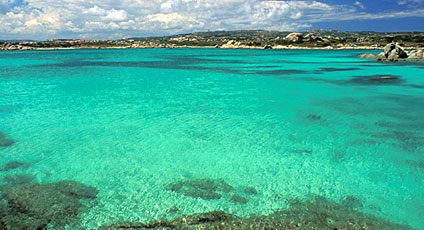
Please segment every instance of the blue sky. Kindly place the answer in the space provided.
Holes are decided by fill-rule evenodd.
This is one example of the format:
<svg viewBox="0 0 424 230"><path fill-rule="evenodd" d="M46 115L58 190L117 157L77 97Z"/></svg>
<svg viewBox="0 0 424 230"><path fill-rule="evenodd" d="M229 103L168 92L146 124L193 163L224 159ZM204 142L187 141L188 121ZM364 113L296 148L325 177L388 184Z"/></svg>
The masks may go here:
<svg viewBox="0 0 424 230"><path fill-rule="evenodd" d="M332 30L357 31L361 30L386 31L424 31L424 0L318 0L314 1L248 0L106 0L0 0L0 39L30 39L41 40L49 38L78 38L113 39L127 37L174 34L210 30L260 29L284 31L302 31L320 28Z"/></svg>

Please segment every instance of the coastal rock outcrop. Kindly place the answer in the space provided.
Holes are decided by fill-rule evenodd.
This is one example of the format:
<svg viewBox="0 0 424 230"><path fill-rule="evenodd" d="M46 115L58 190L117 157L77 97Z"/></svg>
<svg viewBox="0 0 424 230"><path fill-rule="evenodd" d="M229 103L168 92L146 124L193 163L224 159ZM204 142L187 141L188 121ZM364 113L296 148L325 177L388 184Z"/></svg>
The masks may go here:
<svg viewBox="0 0 424 230"><path fill-rule="evenodd" d="M0 42L0 50L4 50L7 44L6 42Z"/></svg>
<svg viewBox="0 0 424 230"><path fill-rule="evenodd" d="M378 54L376 58L376 60L380 61L385 59L385 55L384 52L382 52Z"/></svg>
<svg viewBox="0 0 424 230"><path fill-rule="evenodd" d="M225 44L220 47L223 48L228 48L226 49L230 48L228 49L235 48L239 48L241 44L240 42L234 40L230 40Z"/></svg>
<svg viewBox="0 0 424 230"><path fill-rule="evenodd" d="M0 45L0 50L32 50L33 48L19 44L8 43L6 42Z"/></svg>
<svg viewBox="0 0 424 230"><path fill-rule="evenodd" d="M298 32L293 32L295 33L291 33L285 37L285 40L292 41L290 42L295 42L301 40L303 38L303 34Z"/></svg>
<svg viewBox="0 0 424 230"><path fill-rule="evenodd" d="M408 56L409 59L424 59L423 52L422 50L414 50L410 51L410 52Z"/></svg>
<svg viewBox="0 0 424 230"><path fill-rule="evenodd" d="M397 43L392 42L392 43L386 45L384 49L384 54L388 61L396 61L400 58L408 58L408 54L406 52L403 47L402 47Z"/></svg>
<svg viewBox="0 0 424 230"><path fill-rule="evenodd" d="M272 49L274 48L270 45L265 45L263 49Z"/></svg>
<svg viewBox="0 0 424 230"><path fill-rule="evenodd" d="M322 40L322 38L321 38L316 35L312 33L309 33L304 36L304 41L311 42Z"/></svg>
<svg viewBox="0 0 424 230"><path fill-rule="evenodd" d="M378 61L390 61L395 62L401 59L411 59L415 60L424 59L423 52L422 50L413 50L409 52L407 51L397 43L392 42L392 43L387 44L384 49L384 51L377 55L371 54L362 54L357 57L362 58L373 58L377 60Z"/></svg>

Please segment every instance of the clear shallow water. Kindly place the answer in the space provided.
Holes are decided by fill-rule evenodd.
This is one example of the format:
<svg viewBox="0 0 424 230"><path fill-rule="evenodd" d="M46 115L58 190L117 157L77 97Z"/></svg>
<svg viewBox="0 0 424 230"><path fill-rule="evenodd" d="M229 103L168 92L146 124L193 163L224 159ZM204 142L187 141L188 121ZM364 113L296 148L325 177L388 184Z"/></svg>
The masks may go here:
<svg viewBox="0 0 424 230"><path fill-rule="evenodd" d="M312 193L336 201L352 195L362 202L362 211L419 229L424 228L424 62L377 63L355 57L364 51L223 50L213 49L130 49L126 50L94 50L15 52L0 52L0 130L17 143L0 149L0 166L15 160L32 163L30 167L1 172L1 176L23 173L35 176L35 182L44 183L70 179L99 188L97 204L81 216L82 227L91 228L124 220L145 222L160 218L173 218L181 215L216 210L221 210L241 216L269 214L281 208L287 208L289 199L308 199ZM227 193L221 199L207 200L193 198L163 189L166 185L180 181L201 178L222 179L236 188L234 193L241 194L250 201L246 204L234 204ZM260 194L248 195L242 192L245 186L253 186ZM378 75L391 75L389 79L382 79ZM174 207L178 207L178 212L169 212Z"/></svg>

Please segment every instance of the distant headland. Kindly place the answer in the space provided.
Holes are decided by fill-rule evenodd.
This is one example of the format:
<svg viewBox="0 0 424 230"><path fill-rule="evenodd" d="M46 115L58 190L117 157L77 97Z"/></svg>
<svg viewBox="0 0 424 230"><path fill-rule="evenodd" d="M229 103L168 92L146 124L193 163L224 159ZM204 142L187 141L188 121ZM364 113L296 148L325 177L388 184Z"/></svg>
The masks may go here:
<svg viewBox="0 0 424 230"><path fill-rule="evenodd" d="M119 48L167 48L196 47L224 48L237 49L384 49L387 43L396 42L400 44L407 49L422 49L424 46L424 32L381 32L363 31L359 32L327 31L320 29L304 32L285 32L258 30L216 31L197 32L193 33L168 36L129 38L114 40L67 39L50 39L46 41L0 41L0 50L38 50L61 49L96 49Z"/></svg>

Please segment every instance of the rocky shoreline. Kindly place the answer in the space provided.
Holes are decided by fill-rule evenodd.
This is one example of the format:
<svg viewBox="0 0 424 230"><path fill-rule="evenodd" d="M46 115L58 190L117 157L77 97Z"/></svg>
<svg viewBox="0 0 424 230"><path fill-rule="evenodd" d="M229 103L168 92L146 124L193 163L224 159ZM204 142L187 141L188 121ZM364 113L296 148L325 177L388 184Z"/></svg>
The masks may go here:
<svg viewBox="0 0 424 230"><path fill-rule="evenodd" d="M28 51L41 50L39 51L48 50L69 50L92 49L150 49L154 48L165 49L192 48L231 49L244 49L259 50L264 49L287 50L385 50L381 47L365 46L358 46L352 47L348 46L336 47L331 46L323 47L316 47L293 45L281 45L273 46L269 45L263 46L251 46L243 45L236 43L232 43L228 42L230 43L220 46L186 46L188 45L180 46L156 45L142 45L120 46L114 46L92 47L52 47L44 48L30 47L19 45L10 45L0 46L0 51ZM410 50L416 49L415 47L404 47Z"/></svg>
<svg viewBox="0 0 424 230"><path fill-rule="evenodd" d="M197 32L188 34L154 37L127 38L116 40L69 39L51 39L44 41L0 41L0 50L34 50L77 49L117 49L140 48L211 48L234 49L280 49L347 50L361 50L359 49L373 50L384 49L384 45L395 40L407 49L420 48L424 48L424 33L418 32L391 33L371 32L353 32L333 31L315 30L304 32L287 32L256 30L239 30L237 31L227 31Z"/></svg>

